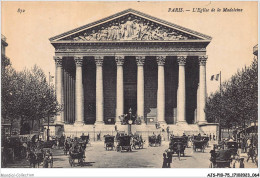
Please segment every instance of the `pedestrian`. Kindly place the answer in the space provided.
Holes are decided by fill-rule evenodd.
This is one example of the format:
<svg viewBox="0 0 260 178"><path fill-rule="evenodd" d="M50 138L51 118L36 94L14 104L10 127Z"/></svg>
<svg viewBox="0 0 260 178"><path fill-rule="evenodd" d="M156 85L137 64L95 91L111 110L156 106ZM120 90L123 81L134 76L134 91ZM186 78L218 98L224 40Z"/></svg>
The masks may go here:
<svg viewBox="0 0 260 178"><path fill-rule="evenodd" d="M167 168L167 160L166 155L167 154L163 153L163 163L162 168Z"/></svg>
<svg viewBox="0 0 260 178"><path fill-rule="evenodd" d="M213 132L213 139L215 142L215 134Z"/></svg>
<svg viewBox="0 0 260 178"><path fill-rule="evenodd" d="M240 164L239 168L245 168L244 163L244 158L240 158Z"/></svg>
<svg viewBox="0 0 260 178"><path fill-rule="evenodd" d="M167 167L170 168L171 168L172 158L172 154L170 149L168 149L167 152Z"/></svg>
<svg viewBox="0 0 260 178"><path fill-rule="evenodd" d="M253 163L254 163L255 151L253 147L253 145L252 144L249 148L248 155L247 163L251 157Z"/></svg>
<svg viewBox="0 0 260 178"><path fill-rule="evenodd" d="M209 138L210 140L211 142L212 137L211 132Z"/></svg>

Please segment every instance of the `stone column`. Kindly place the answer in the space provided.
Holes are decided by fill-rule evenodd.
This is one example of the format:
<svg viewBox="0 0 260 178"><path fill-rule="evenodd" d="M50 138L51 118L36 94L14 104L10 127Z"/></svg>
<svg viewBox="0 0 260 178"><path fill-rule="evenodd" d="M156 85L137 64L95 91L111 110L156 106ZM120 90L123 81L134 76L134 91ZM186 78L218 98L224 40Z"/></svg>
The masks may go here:
<svg viewBox="0 0 260 178"><path fill-rule="evenodd" d="M186 99L185 82L185 65L187 56L177 56L177 58L179 66L179 71L178 88L177 105L177 123L182 124L182 123L186 123Z"/></svg>
<svg viewBox="0 0 260 178"><path fill-rule="evenodd" d="M203 56L199 56L199 67L200 65L199 78L199 109L198 113L199 112L198 122L199 124L204 123L206 123L205 107L206 103L206 62L208 57L205 55Z"/></svg>
<svg viewBox="0 0 260 178"><path fill-rule="evenodd" d="M198 122L199 114L199 107L200 109L199 102L199 84L198 82L197 95L197 102L196 115L196 120L193 122L196 123Z"/></svg>
<svg viewBox="0 0 260 178"><path fill-rule="evenodd" d="M164 124L165 124L165 86L164 71L164 67L166 56L157 56L156 59L157 59L158 69L158 82L157 99L157 119L159 123Z"/></svg>
<svg viewBox="0 0 260 178"><path fill-rule="evenodd" d="M140 117L141 117L142 125L144 122L144 90L144 71L143 67L145 60L145 56L138 56L136 57L137 67L137 116Z"/></svg>
<svg viewBox="0 0 260 178"><path fill-rule="evenodd" d="M115 56L115 60L117 65L117 76L116 97L116 121L115 119L116 124L120 124L120 120L119 117L124 114L124 94L123 77L123 72L124 56Z"/></svg>
<svg viewBox="0 0 260 178"><path fill-rule="evenodd" d="M82 73L82 69L83 57L81 56L75 56L74 59L76 66L76 73L75 90L75 124L84 124L84 99L83 88Z"/></svg>
<svg viewBox="0 0 260 178"><path fill-rule="evenodd" d="M58 102L61 108L65 108L63 106L63 76L62 61L62 57L58 56L54 56L54 58L56 66L56 72L55 70L56 77L55 77L56 95L57 102ZM56 114L56 122L59 123L65 122L64 121L64 114L63 110L59 112L57 116Z"/></svg>
<svg viewBox="0 0 260 178"><path fill-rule="evenodd" d="M104 56L95 56L96 70L96 120L95 124L104 124L104 106L103 89L103 67L102 69L103 61Z"/></svg>

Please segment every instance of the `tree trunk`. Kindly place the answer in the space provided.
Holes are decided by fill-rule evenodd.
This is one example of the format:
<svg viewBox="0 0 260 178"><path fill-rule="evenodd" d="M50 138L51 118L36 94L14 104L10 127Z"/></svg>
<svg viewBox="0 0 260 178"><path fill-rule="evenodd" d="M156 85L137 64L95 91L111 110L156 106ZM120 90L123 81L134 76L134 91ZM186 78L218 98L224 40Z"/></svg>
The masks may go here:
<svg viewBox="0 0 260 178"><path fill-rule="evenodd" d="M23 129L22 131L23 127L23 124L24 120L22 115L21 117L20 126L20 134L23 134Z"/></svg>
<svg viewBox="0 0 260 178"><path fill-rule="evenodd" d="M34 123L34 118L31 122L32 125L31 130L31 135L33 133Z"/></svg>

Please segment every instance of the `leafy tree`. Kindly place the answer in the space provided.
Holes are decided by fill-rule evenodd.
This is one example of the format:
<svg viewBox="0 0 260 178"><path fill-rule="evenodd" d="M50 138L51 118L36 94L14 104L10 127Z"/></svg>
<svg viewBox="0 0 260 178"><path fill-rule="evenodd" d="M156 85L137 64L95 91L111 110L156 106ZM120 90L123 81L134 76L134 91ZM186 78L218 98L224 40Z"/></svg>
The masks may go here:
<svg viewBox="0 0 260 178"><path fill-rule="evenodd" d="M6 71L5 75L2 79L2 116L13 119L21 119L21 127L25 121L31 123L31 131L36 120L38 122L42 119L59 111L59 104L57 103L53 86L49 86L46 80L46 77L43 71L39 67L35 66L30 70L26 69L20 72L17 72L13 69L11 67Z"/></svg>
<svg viewBox="0 0 260 178"><path fill-rule="evenodd" d="M218 91L213 94L207 99L206 108L206 115L208 122L220 122L221 128L230 128L235 125L243 127L246 123L250 123L252 121L256 122L258 115L258 60L259 59L255 58L250 66L244 68L240 70L227 81L222 84L222 92Z"/></svg>

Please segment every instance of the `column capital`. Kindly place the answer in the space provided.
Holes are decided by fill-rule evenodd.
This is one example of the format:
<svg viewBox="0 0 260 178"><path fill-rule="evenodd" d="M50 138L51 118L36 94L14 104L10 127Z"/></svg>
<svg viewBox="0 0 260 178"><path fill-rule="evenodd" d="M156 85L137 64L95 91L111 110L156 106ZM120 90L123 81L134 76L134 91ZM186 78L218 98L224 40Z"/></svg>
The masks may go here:
<svg viewBox="0 0 260 178"><path fill-rule="evenodd" d="M104 56L94 56L95 62L97 66L102 66L103 64L103 62Z"/></svg>
<svg viewBox="0 0 260 178"><path fill-rule="evenodd" d="M177 56L177 59L178 63L180 66L184 66L186 63L187 56L183 55L181 56Z"/></svg>
<svg viewBox="0 0 260 178"><path fill-rule="evenodd" d="M166 56L156 56L156 58L158 66L163 66L165 63Z"/></svg>
<svg viewBox="0 0 260 178"><path fill-rule="evenodd" d="M124 56L115 56L115 60L117 64L118 66L119 64L119 66L124 64Z"/></svg>
<svg viewBox="0 0 260 178"><path fill-rule="evenodd" d="M62 67L62 56L54 56L55 63L57 67Z"/></svg>
<svg viewBox="0 0 260 178"><path fill-rule="evenodd" d="M143 66L145 61L145 56L136 56L136 62L138 66Z"/></svg>
<svg viewBox="0 0 260 178"><path fill-rule="evenodd" d="M76 65L76 67L81 67L83 62L83 56L74 56L74 60Z"/></svg>
<svg viewBox="0 0 260 178"><path fill-rule="evenodd" d="M206 55L201 55L203 56L198 56L199 60L199 65L204 66L206 65L206 60L207 62L208 56Z"/></svg>

